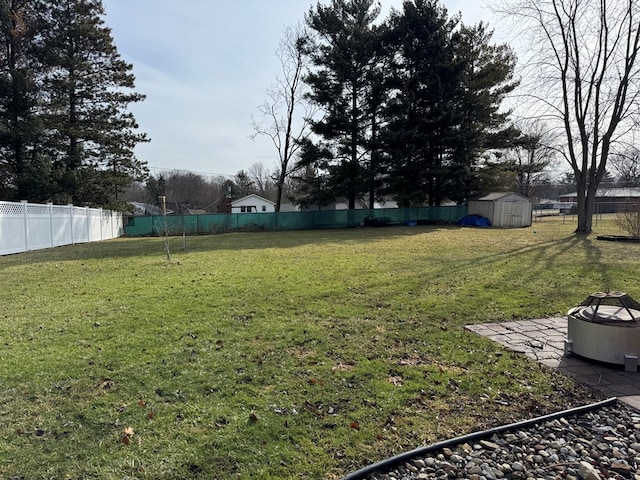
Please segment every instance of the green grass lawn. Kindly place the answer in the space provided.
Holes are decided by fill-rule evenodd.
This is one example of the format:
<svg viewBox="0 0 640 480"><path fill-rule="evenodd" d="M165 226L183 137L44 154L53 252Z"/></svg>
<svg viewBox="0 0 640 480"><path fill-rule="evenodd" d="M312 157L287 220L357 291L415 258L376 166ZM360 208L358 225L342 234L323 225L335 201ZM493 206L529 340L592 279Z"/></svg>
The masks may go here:
<svg viewBox="0 0 640 480"><path fill-rule="evenodd" d="M419 227L235 234L195 237L171 239L172 262L167 262L162 238L126 239L0 257L0 478L57 478L141 479L240 478L338 478L368 464L435 441L593 401L593 394L523 357L463 329L465 324L562 315L594 290L622 290L639 299L638 273L640 245L598 241L594 236L576 237L570 219L547 218L530 228L509 230ZM610 219L598 220L597 233L619 233Z"/></svg>

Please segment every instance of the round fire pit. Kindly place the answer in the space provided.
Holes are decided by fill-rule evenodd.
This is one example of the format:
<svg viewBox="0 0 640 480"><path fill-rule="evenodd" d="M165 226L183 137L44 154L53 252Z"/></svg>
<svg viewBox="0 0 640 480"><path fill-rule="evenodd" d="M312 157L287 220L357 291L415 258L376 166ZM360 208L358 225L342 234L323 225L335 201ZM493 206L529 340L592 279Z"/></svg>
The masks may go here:
<svg viewBox="0 0 640 480"><path fill-rule="evenodd" d="M565 353L571 353L590 359L611 364L624 365L626 371L637 371L638 361L640 354L640 304L625 293L619 292L598 292L590 295L579 305L568 311L568 333L565 345Z"/></svg>

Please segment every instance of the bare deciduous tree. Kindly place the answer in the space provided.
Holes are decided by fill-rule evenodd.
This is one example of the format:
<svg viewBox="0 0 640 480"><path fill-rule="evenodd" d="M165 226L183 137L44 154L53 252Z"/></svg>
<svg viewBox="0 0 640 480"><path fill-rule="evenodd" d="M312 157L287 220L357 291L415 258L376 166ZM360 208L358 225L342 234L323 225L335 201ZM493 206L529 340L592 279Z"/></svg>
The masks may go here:
<svg viewBox="0 0 640 480"><path fill-rule="evenodd" d="M496 0L497 9L516 19L518 28L528 34L531 42L522 81L532 88L525 94L541 108L534 113L550 124L554 124L564 133L565 145L560 152L572 168L577 185L578 233L589 234L592 229L592 217L595 210L596 191L605 174L609 156L617 150L638 119L640 75L637 60L640 37L640 0Z"/></svg>
<svg viewBox="0 0 640 480"><path fill-rule="evenodd" d="M307 67L308 57L307 52L309 33L302 25L285 28L283 37L276 52L281 64L282 69L281 76L277 77L275 82L267 91L268 99L258 108L263 118L260 122L252 121L253 131L252 139L258 136L266 136L271 140L277 151L279 159L278 175L275 181L277 190L276 205L276 211L280 211L283 189L286 181L295 165L292 160L300 148L301 141L309 135L310 119L314 116L315 109L304 99L305 87L303 80L303 74ZM298 108L302 108L302 114L297 113Z"/></svg>
<svg viewBox="0 0 640 480"><path fill-rule="evenodd" d="M617 175L617 182L622 186L637 186L640 182L640 149L630 145L624 151L614 154L610 160L613 172Z"/></svg>
<svg viewBox="0 0 640 480"><path fill-rule="evenodd" d="M272 199L275 188L275 182L279 176L279 172L273 173L260 162L254 162L249 168L249 175L254 184L258 194L259 195L265 198Z"/></svg>
<svg viewBox="0 0 640 480"><path fill-rule="evenodd" d="M137 182L123 192L123 201L134 201L159 205L158 196L165 196L166 206L176 213L183 214L189 214L194 210L204 210L215 212L218 204L226 192L226 179L222 177L207 177L194 172L174 170L157 176L151 175L145 183Z"/></svg>
<svg viewBox="0 0 640 480"><path fill-rule="evenodd" d="M553 163L556 153L556 140L545 124L538 121L521 123L518 127L523 133L522 137L517 141L515 146L507 157L514 163L518 193L532 198L535 194L535 186L547 179L547 168Z"/></svg>

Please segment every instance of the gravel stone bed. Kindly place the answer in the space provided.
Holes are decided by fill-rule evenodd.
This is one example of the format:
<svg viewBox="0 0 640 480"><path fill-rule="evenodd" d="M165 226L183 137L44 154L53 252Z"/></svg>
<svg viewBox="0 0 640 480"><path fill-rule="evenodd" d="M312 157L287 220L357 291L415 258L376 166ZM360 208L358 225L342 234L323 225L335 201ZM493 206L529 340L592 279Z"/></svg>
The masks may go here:
<svg viewBox="0 0 640 480"><path fill-rule="evenodd" d="M618 402L590 411L577 414L570 411L565 416L544 420L537 424L493 434L486 438L466 442L454 443L395 465L392 470L374 472L361 478L371 480L456 479L484 480L507 479L542 479L547 480L566 479L571 480L626 479L640 480L640 474L635 474L640 463L640 412Z"/></svg>

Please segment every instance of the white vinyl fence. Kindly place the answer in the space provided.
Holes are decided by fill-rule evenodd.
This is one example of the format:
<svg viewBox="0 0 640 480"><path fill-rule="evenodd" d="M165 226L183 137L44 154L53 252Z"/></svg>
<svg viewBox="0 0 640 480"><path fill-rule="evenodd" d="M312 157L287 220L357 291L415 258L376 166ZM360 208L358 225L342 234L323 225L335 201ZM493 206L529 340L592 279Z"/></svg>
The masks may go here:
<svg viewBox="0 0 640 480"><path fill-rule="evenodd" d="M100 241L119 237L124 233L122 213L84 207L76 207L72 205L34 204L24 201L19 203L9 202L0 202L0 255L4 255L71 244Z"/></svg>

